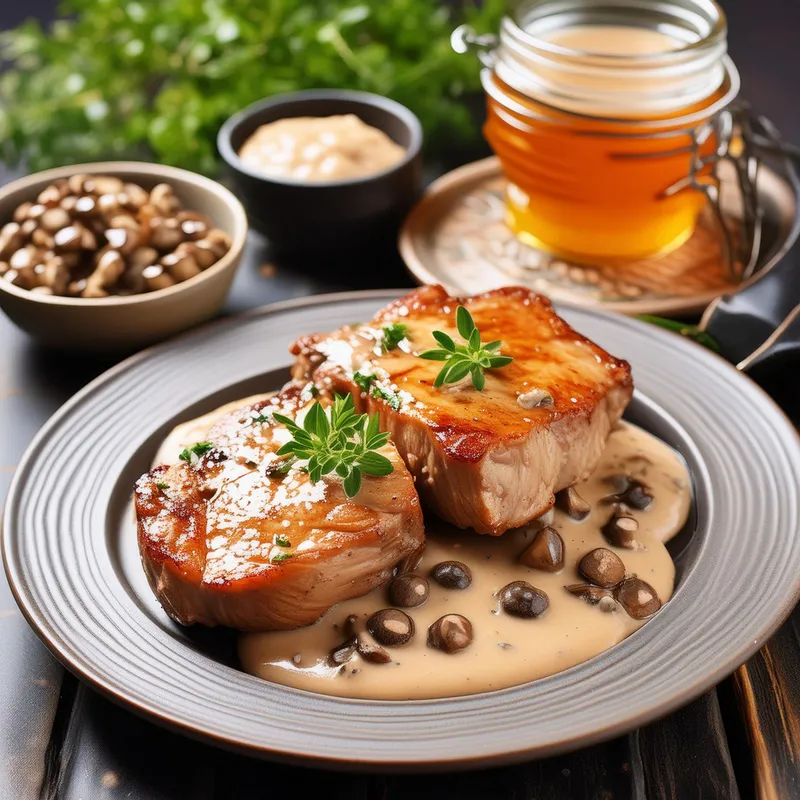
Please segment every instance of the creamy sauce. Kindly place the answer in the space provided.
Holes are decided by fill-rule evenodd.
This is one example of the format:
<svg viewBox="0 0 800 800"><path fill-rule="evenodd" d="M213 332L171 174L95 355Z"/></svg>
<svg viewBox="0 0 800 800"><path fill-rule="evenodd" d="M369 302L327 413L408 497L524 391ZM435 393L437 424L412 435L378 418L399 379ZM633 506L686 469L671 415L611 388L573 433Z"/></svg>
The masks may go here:
<svg viewBox="0 0 800 800"><path fill-rule="evenodd" d="M620 56L640 56L671 52L682 47L683 43L671 36L653 29L619 25L576 25L557 29L540 36L547 42L565 48L599 55Z"/></svg>
<svg viewBox="0 0 800 800"><path fill-rule="evenodd" d="M558 573L548 573L522 566L517 559L532 540L542 522L494 538L457 531L430 519L425 557L414 572L430 579L430 598L419 608L404 609L415 620L416 636L405 646L388 648L393 662L373 665L356 656L342 666L332 666L327 658L331 649L345 642L344 620L352 614L361 626L374 611L390 607L385 587L336 606L315 625L292 631L242 635L238 652L245 671L278 683L325 694L372 699L418 699L460 695L505 688L548 675L590 659L627 637L644 623L631 618L618 604L609 612L568 593L563 586L585 582L576 569L581 556L598 547L610 548L620 556L629 576L634 574L651 585L664 603L672 596L675 569L664 543L681 529L687 517L691 500L689 479L684 463L668 446L634 426L622 424L611 435L600 464L591 477L575 488L592 507L589 517L578 523L556 509L549 524L558 530L565 544L565 567ZM647 510L630 512L639 522L636 551L611 547L600 532L611 511L600 501L614 492L606 479L623 473L646 483L655 499ZM509 582L523 579L549 595L550 607L537 619L516 619L500 609L495 593ZM427 629L440 615L457 612L471 620L475 639L469 647L452 655L426 646ZM467 590L445 589L428 577L432 567L442 560L459 560L470 566L474 580Z"/></svg>
<svg viewBox="0 0 800 800"><path fill-rule="evenodd" d="M261 126L246 141L238 154L245 165L267 176L283 177L312 182L351 179L382 172L402 160L405 150L382 131L365 123L353 114L326 117L300 117L283 119Z"/></svg>
<svg viewBox="0 0 800 800"><path fill-rule="evenodd" d="M271 397L275 393L267 393L250 396L224 405L202 416L176 426L161 444L153 461L153 467L160 465L171 465L179 463L179 454L184 448L207 439L208 434L215 423L230 413L239 409L244 408Z"/></svg>

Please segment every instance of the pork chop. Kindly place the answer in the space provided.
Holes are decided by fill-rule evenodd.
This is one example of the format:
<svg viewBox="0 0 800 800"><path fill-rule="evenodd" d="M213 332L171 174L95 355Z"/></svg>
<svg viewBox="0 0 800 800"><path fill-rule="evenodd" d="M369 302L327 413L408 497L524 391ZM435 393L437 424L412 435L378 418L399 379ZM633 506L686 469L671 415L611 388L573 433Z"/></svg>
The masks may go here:
<svg viewBox="0 0 800 800"><path fill-rule="evenodd" d="M312 381L325 392L353 392L364 408L380 413L381 429L391 431L392 440L414 476L423 504L454 525L494 535L524 524L547 511L554 503L554 493L588 477L597 464L612 425L620 418L633 393L630 368L572 329L553 309L549 300L524 288L504 288L473 297L453 298L441 287L427 285L383 308L369 324L345 327L334 333L304 336L293 345L295 379ZM471 312L483 342L502 340L500 353L514 358L506 367L486 370L484 391L475 390L468 377L457 384L433 386L443 363L419 358L421 351L440 347L431 334L437 329L462 342L456 327L456 309L461 304Z"/></svg>
<svg viewBox="0 0 800 800"><path fill-rule="evenodd" d="M390 579L396 567L415 562L424 547L423 521L413 480L393 445L387 444L377 451L391 460L395 470L382 478L364 475L361 489L351 500L345 494L340 477L330 475L313 484L307 472L294 466L284 473L286 462L275 453L291 434L271 417L274 411L295 418L311 405L312 399L297 386L289 385L280 394L224 416L207 431L208 444L183 453L190 460L157 467L136 482L135 498L140 554L150 585L167 613L181 624L223 625L247 631L290 629L311 624L336 603L363 595Z"/></svg>

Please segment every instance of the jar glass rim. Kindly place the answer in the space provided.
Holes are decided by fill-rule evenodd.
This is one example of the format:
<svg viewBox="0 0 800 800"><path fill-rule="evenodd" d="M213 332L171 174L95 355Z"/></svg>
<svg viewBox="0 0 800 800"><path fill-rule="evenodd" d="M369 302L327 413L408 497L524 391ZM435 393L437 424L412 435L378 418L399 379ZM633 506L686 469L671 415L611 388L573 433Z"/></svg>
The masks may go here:
<svg viewBox="0 0 800 800"><path fill-rule="evenodd" d="M523 7L529 8L548 2L548 0L534 0L533 2L521 3L515 12L504 17L501 23L501 28L526 45L567 59L574 58L596 58L620 65L636 61L640 62L683 56L708 47L727 37L727 19L724 11L716 0L695 0L713 11L714 16L709 19L711 27L708 33L695 41L689 42L668 51L645 54L605 54L580 50L553 43L528 32L517 20L517 11Z"/></svg>
<svg viewBox="0 0 800 800"><path fill-rule="evenodd" d="M538 104L559 114L597 122L623 125L627 128L640 128L642 133L631 133L629 129L623 134L616 134L612 132L602 132L604 136L624 135L629 137L657 135L661 130L667 128L671 131L683 129L690 130L698 124L714 117L732 103L738 95L741 85L740 76L731 58L727 55L722 59L725 69L724 93L709 105L680 117L671 117L656 119L635 119L623 117L612 117L598 116L560 108L537 99ZM485 92L501 103L504 103L492 81L493 69L487 68L481 72L482 82ZM529 108L522 106L518 109L525 116L553 123L554 120L539 115Z"/></svg>

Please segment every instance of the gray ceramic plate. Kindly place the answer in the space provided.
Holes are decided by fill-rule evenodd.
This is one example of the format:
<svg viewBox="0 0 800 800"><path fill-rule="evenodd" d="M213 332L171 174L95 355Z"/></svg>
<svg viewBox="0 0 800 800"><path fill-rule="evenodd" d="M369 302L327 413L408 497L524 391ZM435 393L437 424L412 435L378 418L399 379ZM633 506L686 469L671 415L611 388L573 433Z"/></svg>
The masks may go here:
<svg viewBox="0 0 800 800"><path fill-rule="evenodd" d="M36 438L17 473L5 508L3 550L9 579L26 617L65 666L115 700L185 733L259 755L350 767L423 769L469 767L546 755L620 734L675 709L716 683L757 650L791 609L800 591L800 450L796 434L784 416L756 386L718 358L684 339L626 318L584 310L562 309L573 326L632 363L638 393L627 416L678 448L692 469L696 502L690 525L673 543L679 578L674 598L659 615L628 639L595 659L551 677L506 690L440 701L402 702L351 701L288 689L249 676L235 668L231 636L219 631L185 630L171 623L148 591L139 565L130 506L131 484L147 467L161 438L176 424L236 398L278 387L286 376L288 344L298 335L369 317L396 293L382 292L331 296L277 305L240 318L210 326L140 354L100 377L59 411Z"/></svg>

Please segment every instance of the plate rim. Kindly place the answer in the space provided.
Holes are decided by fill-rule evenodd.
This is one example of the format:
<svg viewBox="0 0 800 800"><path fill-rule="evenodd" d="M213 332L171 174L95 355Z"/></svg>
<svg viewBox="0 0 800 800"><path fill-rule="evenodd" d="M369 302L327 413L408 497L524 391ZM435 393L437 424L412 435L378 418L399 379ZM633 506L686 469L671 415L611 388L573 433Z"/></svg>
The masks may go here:
<svg viewBox="0 0 800 800"><path fill-rule="evenodd" d="M345 301L377 300L388 301L408 293L409 289L371 289L310 295L272 303L229 317L218 319L132 355L102 373L77 392L48 419L31 441L14 473L0 520L0 545L6 575L14 598L28 623L61 665L106 697L136 714L196 740L205 741L235 752L307 766L348 771L384 771L399 770L426 772L450 769L476 769L544 757L602 742L657 720L682 707L713 687L758 651L783 623L800 598L800 573L795 577L792 590L772 613L769 624L760 626L760 635L741 647L735 655L726 657L725 662L681 692L609 726L578 736L566 736L546 744L443 758L434 756L423 761L400 758L392 760L298 753L265 745L254 745L214 731L214 721L190 724L173 717L155 701L143 702L113 687L100 670L92 670L88 657L74 658L68 645L63 647L47 632L48 622L22 573L14 551L15 537L8 532L12 508L21 497L24 474L42 442L57 428L63 418L88 395L114 378L164 348L212 329L238 325L244 319ZM780 407L763 389L720 356L691 341L678 338L685 344L713 356L723 367L747 381L770 410L778 415L794 433L795 444L800 452L800 434ZM648 330L656 337L675 335L648 326L644 323L597 308L557 302L557 310L565 309ZM369 704L380 701L328 698L333 700ZM404 702L436 704L439 700Z"/></svg>

